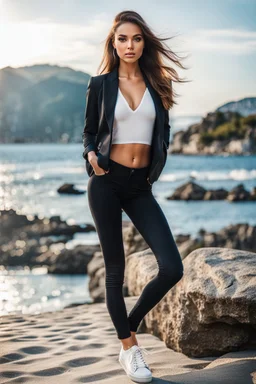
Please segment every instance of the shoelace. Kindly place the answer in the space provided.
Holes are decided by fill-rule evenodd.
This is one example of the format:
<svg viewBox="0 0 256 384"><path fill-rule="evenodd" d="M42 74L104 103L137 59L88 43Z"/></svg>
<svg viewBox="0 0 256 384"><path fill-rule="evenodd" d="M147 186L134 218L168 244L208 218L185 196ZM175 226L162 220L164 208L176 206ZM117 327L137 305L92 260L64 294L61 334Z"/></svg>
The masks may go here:
<svg viewBox="0 0 256 384"><path fill-rule="evenodd" d="M146 348L141 345L139 345L139 348L148 355L153 354L146 349Z"/></svg>
<svg viewBox="0 0 256 384"><path fill-rule="evenodd" d="M139 346L139 348L134 351L131 356L131 361L133 361L133 367L135 371L139 368L145 368L145 367L149 369L149 367L147 363L145 362L143 357L142 352L146 352L144 353L149 354L151 353L147 351L145 347Z"/></svg>

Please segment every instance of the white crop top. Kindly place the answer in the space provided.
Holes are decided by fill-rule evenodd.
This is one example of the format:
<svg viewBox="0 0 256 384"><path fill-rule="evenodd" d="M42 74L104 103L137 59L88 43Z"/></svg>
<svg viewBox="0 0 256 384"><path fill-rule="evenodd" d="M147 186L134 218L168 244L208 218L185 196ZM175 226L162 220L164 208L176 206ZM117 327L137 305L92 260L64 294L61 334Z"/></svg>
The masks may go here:
<svg viewBox="0 0 256 384"><path fill-rule="evenodd" d="M136 109L137 110L132 110L118 87L118 94L115 109L114 121L113 126L113 131L112 144L131 143L141 143L151 145L153 135L153 131L156 114L154 103L151 97L150 93L146 87L146 89L140 103Z"/></svg>

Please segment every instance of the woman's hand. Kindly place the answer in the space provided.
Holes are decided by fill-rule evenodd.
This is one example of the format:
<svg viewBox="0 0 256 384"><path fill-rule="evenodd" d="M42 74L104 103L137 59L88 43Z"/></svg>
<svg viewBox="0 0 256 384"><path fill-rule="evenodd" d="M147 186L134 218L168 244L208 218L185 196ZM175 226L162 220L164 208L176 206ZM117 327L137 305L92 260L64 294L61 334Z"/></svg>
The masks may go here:
<svg viewBox="0 0 256 384"><path fill-rule="evenodd" d="M104 169L98 166L98 156L96 154L92 154L94 155L91 155L88 159L94 170L96 176L97 175L105 175L103 174L107 173Z"/></svg>

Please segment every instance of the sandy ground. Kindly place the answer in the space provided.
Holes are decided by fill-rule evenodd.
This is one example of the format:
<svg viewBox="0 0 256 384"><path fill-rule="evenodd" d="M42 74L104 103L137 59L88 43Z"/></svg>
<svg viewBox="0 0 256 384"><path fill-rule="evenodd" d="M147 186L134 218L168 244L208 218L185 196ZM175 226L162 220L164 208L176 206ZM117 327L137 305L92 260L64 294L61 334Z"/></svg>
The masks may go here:
<svg viewBox="0 0 256 384"><path fill-rule="evenodd" d="M104 303L97 303L67 308L61 311L45 313L38 315L17 315L5 316L0 319L0 383L48 383L61 384L84 383L121 384L132 383L118 362L118 356L121 344L117 338L116 333ZM152 383L179 383L244 384L251 383L256 384L256 350L229 353L220 357L190 358L183 354L174 351L166 347L164 342L150 334L140 333L136 336L140 345L146 348L149 354L144 356L151 369L153 377ZM139 297L125 297L127 308L129 311Z"/></svg>

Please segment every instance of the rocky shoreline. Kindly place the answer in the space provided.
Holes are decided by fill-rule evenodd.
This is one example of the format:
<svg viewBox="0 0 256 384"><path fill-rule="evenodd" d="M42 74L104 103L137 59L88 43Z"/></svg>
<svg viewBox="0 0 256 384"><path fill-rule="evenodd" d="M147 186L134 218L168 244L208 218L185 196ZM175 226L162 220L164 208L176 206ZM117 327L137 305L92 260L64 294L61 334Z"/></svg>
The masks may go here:
<svg viewBox="0 0 256 384"><path fill-rule="evenodd" d="M204 155L250 155L256 153L256 115L253 114L245 117L236 112L226 111L227 112L216 111L214 112L210 112L198 123L190 125L186 130L181 130L174 133L167 152L171 154Z"/></svg>
<svg viewBox="0 0 256 384"><path fill-rule="evenodd" d="M256 187L253 187L251 192L245 189L244 185L241 183L236 186L229 191L223 188L206 190L205 188L195 182L189 181L175 189L175 191L171 195L166 197L167 200L213 200L225 200L231 202L254 201L256 202Z"/></svg>

